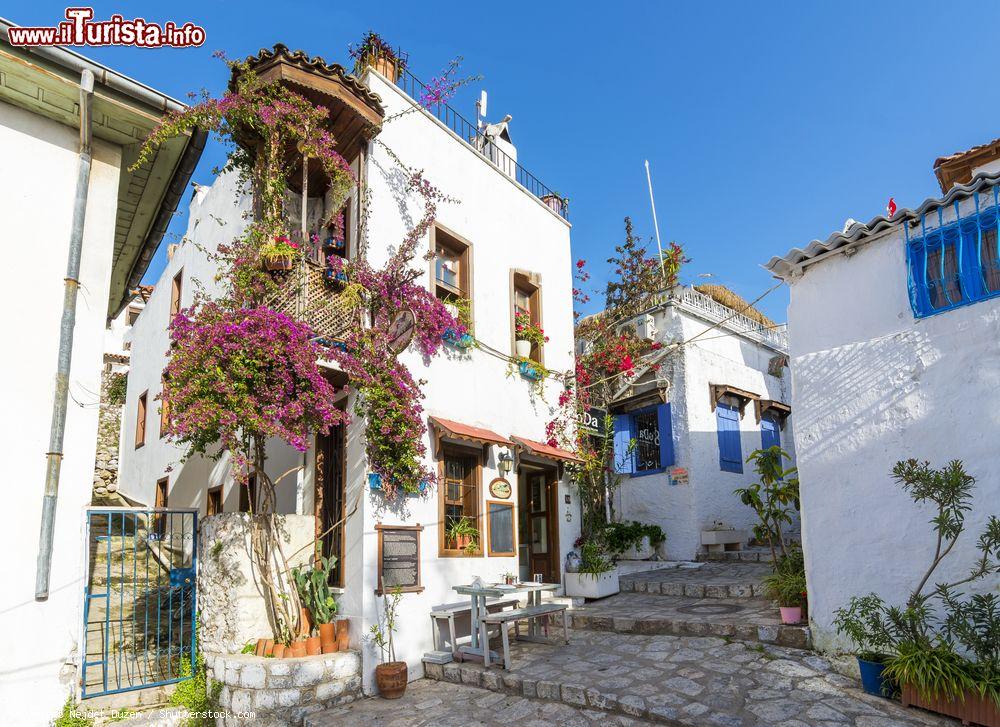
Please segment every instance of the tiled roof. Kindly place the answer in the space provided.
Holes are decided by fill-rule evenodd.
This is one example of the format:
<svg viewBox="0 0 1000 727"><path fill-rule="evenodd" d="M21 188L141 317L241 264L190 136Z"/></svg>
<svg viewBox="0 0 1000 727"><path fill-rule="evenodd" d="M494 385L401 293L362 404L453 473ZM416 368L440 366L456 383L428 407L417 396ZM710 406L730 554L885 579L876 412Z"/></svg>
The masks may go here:
<svg viewBox="0 0 1000 727"><path fill-rule="evenodd" d="M574 462L583 462L580 458L572 452L540 442L516 436L510 437L525 449L531 454L551 459L556 459Z"/></svg>
<svg viewBox="0 0 1000 727"><path fill-rule="evenodd" d="M246 63L252 69L274 60L284 61L303 70L335 78L342 82L360 99L380 116L384 113L381 98L353 75L347 72L342 65L328 63L322 58L318 56L309 57L303 50L290 51L284 44L278 43L271 49L261 48L256 55L246 57ZM231 79L229 86L231 91L235 89L235 80Z"/></svg>
<svg viewBox="0 0 1000 727"><path fill-rule="evenodd" d="M985 173L977 174L969 184L953 186L943 197L926 199L917 209L899 209L890 219L883 215L876 216L867 223L854 222L846 231L832 233L825 241L814 240L804 248L793 248L782 257L773 257L763 266L773 273L775 277L784 279L801 265L823 254L848 246L855 246L869 242L872 238L883 232L899 226L903 221L919 221L922 215L936 209L970 197L978 191L995 186L1000 180L1000 172L991 174Z"/></svg>
<svg viewBox="0 0 1000 727"><path fill-rule="evenodd" d="M967 155L973 154L993 146L1000 144L1000 137L986 143L978 145L966 150L959 151L949 155L938 157L934 163L934 169L947 162L956 160Z"/></svg>
<svg viewBox="0 0 1000 727"><path fill-rule="evenodd" d="M513 444L510 440L491 430L454 421L434 416L430 416L429 421L441 434L454 438L473 441L488 444L499 444L505 446L512 446Z"/></svg>

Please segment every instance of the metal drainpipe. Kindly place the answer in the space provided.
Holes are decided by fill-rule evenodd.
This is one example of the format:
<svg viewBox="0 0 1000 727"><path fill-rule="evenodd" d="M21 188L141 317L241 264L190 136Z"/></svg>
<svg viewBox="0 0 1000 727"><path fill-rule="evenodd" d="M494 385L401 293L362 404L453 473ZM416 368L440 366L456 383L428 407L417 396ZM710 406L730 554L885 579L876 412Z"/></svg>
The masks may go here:
<svg viewBox="0 0 1000 727"><path fill-rule="evenodd" d="M52 407L49 450L47 457L45 484L36 573L36 600L46 600L48 596L56 509L68 400L69 377L71 364L84 228L92 159L91 105L94 88L94 76L91 70L82 70L80 82L80 144L78 174L74 202L67 270L64 286L64 301L60 332L55 395Z"/></svg>

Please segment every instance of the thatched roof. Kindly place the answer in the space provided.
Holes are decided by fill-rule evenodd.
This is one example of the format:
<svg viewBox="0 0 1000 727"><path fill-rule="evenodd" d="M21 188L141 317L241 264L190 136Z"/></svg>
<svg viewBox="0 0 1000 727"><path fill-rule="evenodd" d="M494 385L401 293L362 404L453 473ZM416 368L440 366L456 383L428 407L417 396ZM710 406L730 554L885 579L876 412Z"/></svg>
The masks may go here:
<svg viewBox="0 0 1000 727"><path fill-rule="evenodd" d="M765 326L772 327L778 325L774 321L752 306L743 298L725 286L712 284L700 284L694 286L697 291L710 297L720 304L728 307Z"/></svg>

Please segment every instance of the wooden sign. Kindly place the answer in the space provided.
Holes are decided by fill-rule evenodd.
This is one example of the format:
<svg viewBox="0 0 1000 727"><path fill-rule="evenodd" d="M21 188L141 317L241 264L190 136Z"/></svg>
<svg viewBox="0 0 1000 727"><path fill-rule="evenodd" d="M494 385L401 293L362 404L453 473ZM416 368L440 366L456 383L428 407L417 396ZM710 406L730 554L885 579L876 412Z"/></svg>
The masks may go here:
<svg viewBox="0 0 1000 727"><path fill-rule="evenodd" d="M509 499L512 493L511 483L502 477L493 479L489 486L490 495L498 499Z"/></svg>
<svg viewBox="0 0 1000 727"><path fill-rule="evenodd" d="M405 350L412 340L415 333L415 318L413 313L407 308L396 313L390 322L386 332L387 340L389 348L397 354Z"/></svg>
<svg viewBox="0 0 1000 727"><path fill-rule="evenodd" d="M411 526L394 526L378 524L374 527L378 534L378 584L375 593L379 595L392 592L398 588L401 592L419 592L423 590L420 577L420 538L423 527L419 525Z"/></svg>

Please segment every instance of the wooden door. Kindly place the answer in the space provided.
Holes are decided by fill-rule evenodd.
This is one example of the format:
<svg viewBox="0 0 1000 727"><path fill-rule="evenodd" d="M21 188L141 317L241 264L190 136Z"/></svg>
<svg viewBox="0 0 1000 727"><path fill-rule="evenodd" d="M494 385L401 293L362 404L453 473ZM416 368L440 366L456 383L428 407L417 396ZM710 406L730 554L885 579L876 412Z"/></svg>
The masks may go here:
<svg viewBox="0 0 1000 727"><path fill-rule="evenodd" d="M323 556L337 558L331 571L330 584L339 587L343 587L344 522L345 514L345 454L344 426L331 427L329 434L317 436L315 472L315 497L316 537Z"/></svg>
<svg viewBox="0 0 1000 727"><path fill-rule="evenodd" d="M527 474L527 516L529 552L529 578L534 578L535 574L541 574L544 581L548 583L559 582L559 560L558 529L555 519L556 505L554 496L555 490L546 472L535 472Z"/></svg>

